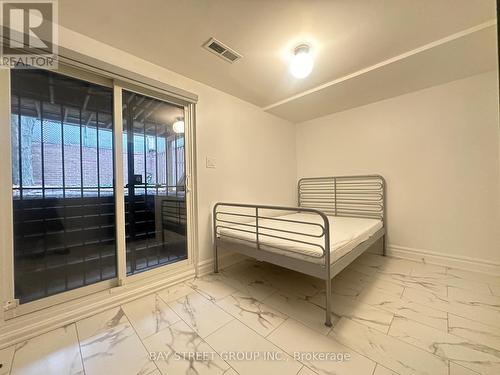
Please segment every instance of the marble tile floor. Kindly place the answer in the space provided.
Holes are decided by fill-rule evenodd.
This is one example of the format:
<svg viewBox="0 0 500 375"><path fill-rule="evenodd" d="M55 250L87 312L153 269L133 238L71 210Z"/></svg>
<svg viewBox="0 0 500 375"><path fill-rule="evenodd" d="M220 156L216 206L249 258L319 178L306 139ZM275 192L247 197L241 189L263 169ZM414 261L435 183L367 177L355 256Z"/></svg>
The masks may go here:
<svg viewBox="0 0 500 375"><path fill-rule="evenodd" d="M375 375L414 374L449 375L500 374L500 278L438 266L369 254L364 254L333 280L332 316L334 324L332 328L324 326L324 283L320 280L272 265L247 259L220 272L185 282L36 337L0 351L0 375L51 374L122 375L133 374L152 375L203 374L248 375L286 374L297 375L332 374Z"/></svg>

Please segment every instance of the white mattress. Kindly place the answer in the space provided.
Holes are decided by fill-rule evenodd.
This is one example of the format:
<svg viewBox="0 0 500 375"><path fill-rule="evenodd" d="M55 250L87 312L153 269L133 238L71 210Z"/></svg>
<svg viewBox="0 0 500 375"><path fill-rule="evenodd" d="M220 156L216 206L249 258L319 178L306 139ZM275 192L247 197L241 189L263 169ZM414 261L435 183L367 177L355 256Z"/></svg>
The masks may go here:
<svg viewBox="0 0 500 375"><path fill-rule="evenodd" d="M382 221L377 219L328 216L330 227L330 241L331 263L339 259L360 244L368 239L382 227ZM259 235L260 249L316 263L324 264L323 251L318 245L324 246L324 238L307 236L280 232L273 230L260 228L258 233L272 235L307 242L311 244L298 243L263 235ZM223 240L249 244L249 241L255 243L256 237L254 228L248 226L248 224L255 225L255 221L246 223L247 225L230 225L219 223L223 228L218 227L218 233ZM317 235L321 235L322 229L318 226L309 225L291 222L286 222L259 218L259 227L265 227ZM294 213L275 217L275 218L321 224L324 220L317 215L306 213ZM253 232L243 232L237 229Z"/></svg>

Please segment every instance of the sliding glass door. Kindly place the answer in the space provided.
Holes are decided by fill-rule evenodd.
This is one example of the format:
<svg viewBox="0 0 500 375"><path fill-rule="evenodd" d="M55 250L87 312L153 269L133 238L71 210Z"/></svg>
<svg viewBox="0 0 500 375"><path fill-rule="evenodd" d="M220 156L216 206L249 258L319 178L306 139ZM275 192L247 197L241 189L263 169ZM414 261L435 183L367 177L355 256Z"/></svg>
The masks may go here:
<svg viewBox="0 0 500 375"><path fill-rule="evenodd" d="M112 88L98 85L44 70L13 70L11 74L11 132L14 233L14 262L15 298L25 303L116 277L115 217L113 151L113 105Z"/></svg>
<svg viewBox="0 0 500 375"><path fill-rule="evenodd" d="M190 166L193 162L184 124L188 133L194 107L180 99L172 99L174 105L164 93L154 95L152 90L140 88L73 68L63 66L58 72L35 69L10 70L10 133L12 184L12 191L2 192L1 200L12 203L12 231L7 231L6 250L11 261L2 263L3 279L8 281L0 287L5 292L4 305L13 311L10 318L99 291L141 280L169 269L159 267L187 260L175 267L193 267L188 249L194 238L189 217L193 210L188 187ZM3 75L2 84L8 82Z"/></svg>
<svg viewBox="0 0 500 375"><path fill-rule="evenodd" d="M186 203L186 179L184 121L184 108L129 91L123 91L122 99L123 107L123 157L125 190L126 260L127 274L133 274L187 258L186 226L187 222Z"/></svg>

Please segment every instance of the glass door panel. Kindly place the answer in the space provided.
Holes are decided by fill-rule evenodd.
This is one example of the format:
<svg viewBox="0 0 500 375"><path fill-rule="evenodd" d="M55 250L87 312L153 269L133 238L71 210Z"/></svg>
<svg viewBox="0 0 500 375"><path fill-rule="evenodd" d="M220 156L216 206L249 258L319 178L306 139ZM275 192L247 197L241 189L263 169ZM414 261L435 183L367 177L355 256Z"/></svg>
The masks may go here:
<svg viewBox="0 0 500 375"><path fill-rule="evenodd" d="M15 296L21 304L116 277L115 215L113 149L113 104L112 89L44 70L31 69L27 70L11 70L11 106L12 162L14 233L14 262Z"/></svg>
<svg viewBox="0 0 500 375"><path fill-rule="evenodd" d="M156 99L124 90L122 95L123 109L123 155L125 190L126 265L128 276L166 264L187 259L186 221L185 161L184 134L184 108Z"/></svg>

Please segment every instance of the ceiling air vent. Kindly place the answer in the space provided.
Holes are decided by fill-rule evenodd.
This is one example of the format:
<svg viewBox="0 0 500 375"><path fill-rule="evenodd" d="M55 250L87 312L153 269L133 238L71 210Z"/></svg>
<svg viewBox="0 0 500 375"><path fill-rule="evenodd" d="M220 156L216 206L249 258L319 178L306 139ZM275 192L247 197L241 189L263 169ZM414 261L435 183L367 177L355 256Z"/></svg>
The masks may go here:
<svg viewBox="0 0 500 375"><path fill-rule="evenodd" d="M213 53L217 55L223 59L232 63L242 57L242 55L238 53L226 45L219 41L214 38L210 38L203 46L204 48Z"/></svg>

